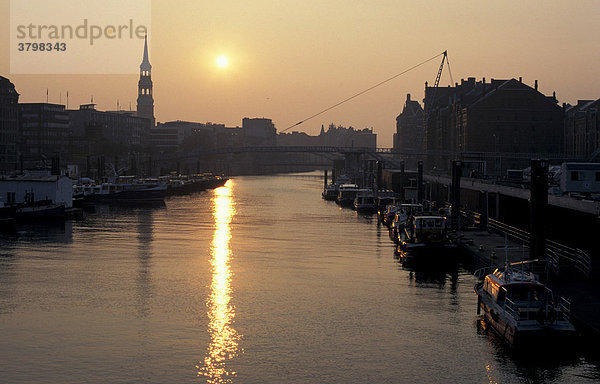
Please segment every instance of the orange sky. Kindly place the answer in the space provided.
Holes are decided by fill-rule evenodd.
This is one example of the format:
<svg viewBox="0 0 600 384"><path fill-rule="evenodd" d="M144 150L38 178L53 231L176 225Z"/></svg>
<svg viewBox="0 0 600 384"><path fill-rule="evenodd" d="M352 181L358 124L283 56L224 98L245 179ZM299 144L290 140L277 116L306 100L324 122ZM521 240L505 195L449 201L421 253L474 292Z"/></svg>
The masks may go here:
<svg viewBox="0 0 600 384"><path fill-rule="evenodd" d="M411 1L395 0L215 1L153 0L150 57L153 70L156 121L185 120L240 125L243 117L270 117L280 131L311 115L447 49L454 81L471 76L491 78L523 77L523 81L531 85L538 78L541 91L547 94L556 91L559 102L575 103L577 99L600 99L600 42L600 1L509 0L503 1ZM58 102L69 91L69 108L89 102L91 94L100 109L115 109L117 98L123 108L135 107L137 92L137 75L11 75L8 56L9 18L9 0L0 0L0 14L3 19L0 37L0 75L7 77L15 84L23 102L44 102L49 88L50 102ZM317 135L322 124L334 123L357 128L371 127L378 134L378 146L391 146L396 117L400 112L408 92L421 101L425 81L434 82L440 59L428 64L293 129ZM218 68L215 61L220 54L229 57L229 67ZM445 72L441 84L449 85L449 76ZM131 54L141 57L143 44L138 51Z"/></svg>

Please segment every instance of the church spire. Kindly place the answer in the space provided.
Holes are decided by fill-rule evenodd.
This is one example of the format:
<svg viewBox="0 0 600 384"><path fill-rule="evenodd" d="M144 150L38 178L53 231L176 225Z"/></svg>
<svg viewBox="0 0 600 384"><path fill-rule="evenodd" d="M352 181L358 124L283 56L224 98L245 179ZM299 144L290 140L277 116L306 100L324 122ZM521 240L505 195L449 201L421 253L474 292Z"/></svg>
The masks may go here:
<svg viewBox="0 0 600 384"><path fill-rule="evenodd" d="M145 39L143 57L142 63L140 64L140 68L143 72L145 70L149 72L152 67L149 61L148 49L147 40L147 35L145 35Z"/></svg>
<svg viewBox="0 0 600 384"><path fill-rule="evenodd" d="M151 78L151 69L152 67L149 61L147 38L147 34L145 37L143 59L140 65L140 78L138 84L137 115L137 116L144 117L150 120L151 126L153 127L155 123L154 112L153 85Z"/></svg>

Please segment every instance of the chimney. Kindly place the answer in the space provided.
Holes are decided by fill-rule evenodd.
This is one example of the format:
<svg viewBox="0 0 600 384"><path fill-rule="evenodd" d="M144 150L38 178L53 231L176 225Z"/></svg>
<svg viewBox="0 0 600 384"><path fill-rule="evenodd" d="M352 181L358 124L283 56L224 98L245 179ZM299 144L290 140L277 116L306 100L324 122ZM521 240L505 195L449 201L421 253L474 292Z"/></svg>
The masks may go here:
<svg viewBox="0 0 600 384"><path fill-rule="evenodd" d="M486 80L484 76L482 79L482 83L483 95L487 94L486 93Z"/></svg>
<svg viewBox="0 0 600 384"><path fill-rule="evenodd" d="M522 83L522 78L521 75L519 78L519 82Z"/></svg>
<svg viewBox="0 0 600 384"><path fill-rule="evenodd" d="M535 80L534 88L537 92L538 88L538 80Z"/></svg>
<svg viewBox="0 0 600 384"><path fill-rule="evenodd" d="M406 99L407 97L407 102L410 101L411 101L411 95L412 94L408 93Z"/></svg>

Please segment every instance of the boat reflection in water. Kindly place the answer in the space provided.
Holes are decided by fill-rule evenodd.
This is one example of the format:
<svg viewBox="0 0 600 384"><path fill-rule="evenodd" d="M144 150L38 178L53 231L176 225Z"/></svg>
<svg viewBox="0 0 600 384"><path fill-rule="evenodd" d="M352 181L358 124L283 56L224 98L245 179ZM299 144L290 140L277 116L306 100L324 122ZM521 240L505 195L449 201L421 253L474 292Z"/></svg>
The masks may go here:
<svg viewBox="0 0 600 384"><path fill-rule="evenodd" d="M230 304L231 296L231 272L229 263L231 258L230 239L231 239L230 224L235 212L234 204L232 196L232 181L230 180L225 186L215 189L212 201L213 215L215 222L215 230L211 246L211 255L212 275L211 292L207 302L208 307L209 329L211 340L203 364L199 368L198 376L205 376L208 383L228 383L236 373L226 366L228 361L238 355L239 351L238 343L241 336L232 326L235 315L234 307Z"/></svg>

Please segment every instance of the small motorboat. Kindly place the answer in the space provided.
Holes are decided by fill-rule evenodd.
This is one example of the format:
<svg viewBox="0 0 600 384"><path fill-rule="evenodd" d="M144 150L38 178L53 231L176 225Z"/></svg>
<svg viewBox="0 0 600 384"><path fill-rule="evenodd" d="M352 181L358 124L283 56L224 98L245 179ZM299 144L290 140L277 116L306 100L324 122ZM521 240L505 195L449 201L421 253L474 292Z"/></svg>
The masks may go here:
<svg viewBox="0 0 600 384"><path fill-rule="evenodd" d="M517 264L523 267L524 263L515 263L506 265L503 269L494 267L483 268L475 271L476 282L475 291L478 297L478 313L483 312L484 319L498 335L510 345L534 345L540 341L549 342L561 345L560 341L575 336L576 332L575 328L570 321L570 302L563 298L555 301L551 290L539 281L535 274L517 269Z"/></svg>

